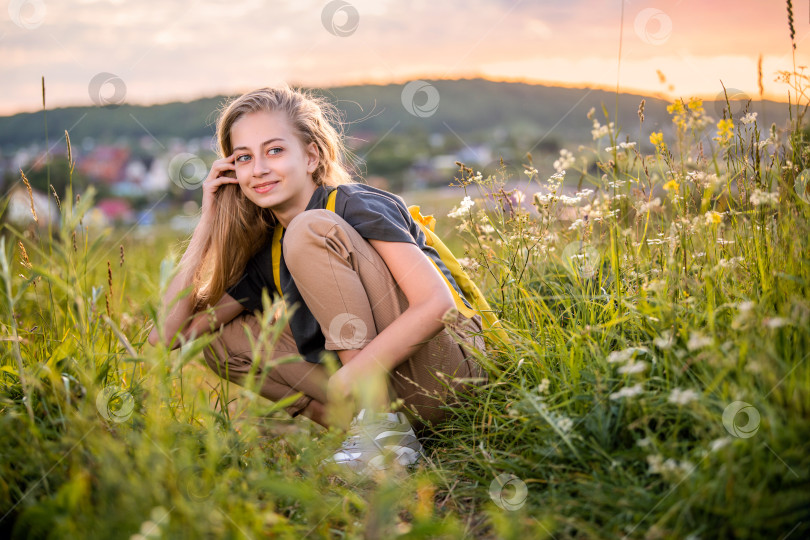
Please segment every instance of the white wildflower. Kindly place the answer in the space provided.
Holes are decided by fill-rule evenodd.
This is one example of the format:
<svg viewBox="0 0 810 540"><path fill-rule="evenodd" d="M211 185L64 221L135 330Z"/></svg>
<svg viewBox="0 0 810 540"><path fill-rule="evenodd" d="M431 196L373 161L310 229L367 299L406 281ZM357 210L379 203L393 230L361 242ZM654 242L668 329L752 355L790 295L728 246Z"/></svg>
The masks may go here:
<svg viewBox="0 0 810 540"><path fill-rule="evenodd" d="M657 209L661 207L661 200L659 197L655 197L655 198L647 202L643 202L639 204L638 209L638 213L645 213Z"/></svg>
<svg viewBox="0 0 810 540"><path fill-rule="evenodd" d="M571 197L564 195L560 195L559 199L564 205L569 206L574 206L580 203L581 202L581 198L577 196L578 197Z"/></svg>
<svg viewBox="0 0 810 540"><path fill-rule="evenodd" d="M724 437L713 440L710 444L710 451L715 452L719 450L728 445L731 441L729 437Z"/></svg>
<svg viewBox="0 0 810 540"><path fill-rule="evenodd" d="M473 272L477 270L480 265L476 259L472 258L463 257L457 259L459 263L466 271Z"/></svg>
<svg viewBox="0 0 810 540"><path fill-rule="evenodd" d="M666 281L653 279L644 285L643 286L644 291L655 293L660 292L666 289Z"/></svg>
<svg viewBox="0 0 810 540"><path fill-rule="evenodd" d="M576 159L570 151L566 149L560 149L560 158L554 161L553 166L555 170L559 173L564 173L564 171L574 165Z"/></svg>
<svg viewBox="0 0 810 540"><path fill-rule="evenodd" d="M608 363L623 363L633 358L637 354L645 354L650 352L646 347L630 347L620 351L614 351L609 354L607 359Z"/></svg>
<svg viewBox="0 0 810 540"><path fill-rule="evenodd" d="M690 351L694 351L709 346L713 344L713 339L702 334L698 332L691 332L689 340L687 344L687 349Z"/></svg>
<svg viewBox="0 0 810 540"><path fill-rule="evenodd" d="M528 168L530 169L525 169L524 172L527 176L531 177L536 175L538 172L536 168L532 167Z"/></svg>
<svg viewBox="0 0 810 540"><path fill-rule="evenodd" d="M583 219L579 218L578 218L569 226L569 230L577 230L581 229L585 227L586 223Z"/></svg>
<svg viewBox="0 0 810 540"><path fill-rule="evenodd" d="M644 448L649 446L651 445L653 441L648 437L643 438L636 441L637 446Z"/></svg>
<svg viewBox="0 0 810 540"><path fill-rule="evenodd" d="M645 372L648 366L647 362L643 361L632 361L618 368L617 372L624 374L635 374Z"/></svg>
<svg viewBox="0 0 810 540"><path fill-rule="evenodd" d="M662 456L660 454L648 455L647 460L650 474L659 474L663 475L670 474L690 474L694 468L693 464L686 460L679 462L677 460L670 458L664 461Z"/></svg>
<svg viewBox="0 0 810 540"><path fill-rule="evenodd" d="M465 196L461 202L459 207L452 210L448 213L448 217L455 218L460 218L465 217L469 210L475 203L469 196Z"/></svg>
<svg viewBox="0 0 810 540"><path fill-rule="evenodd" d="M662 456L658 454L648 455L646 459L649 466L649 470L650 474L660 474L662 471L663 460Z"/></svg>
<svg viewBox="0 0 810 540"><path fill-rule="evenodd" d="M609 147L604 150L607 152L611 152L615 150L625 150L630 149L636 146L636 142L622 142L617 145L618 146L613 147Z"/></svg>
<svg viewBox="0 0 810 540"><path fill-rule="evenodd" d="M774 205L778 204L778 192L768 192L755 189L751 195L749 200L754 206L769 205Z"/></svg>
<svg viewBox="0 0 810 540"><path fill-rule="evenodd" d="M755 307L755 303L752 301L744 301L737 304L737 308L740 313L748 313Z"/></svg>
<svg viewBox="0 0 810 540"><path fill-rule="evenodd" d="M570 418L562 416L558 419L557 423L557 427L564 433L569 433L573 428L573 422Z"/></svg>
<svg viewBox="0 0 810 540"><path fill-rule="evenodd" d="M544 393L548 390L550 383L549 379L545 378L543 378L540 383L537 387L537 391L540 395Z"/></svg>
<svg viewBox="0 0 810 540"><path fill-rule="evenodd" d="M755 122L757 117L757 113L755 112L748 112L741 120L742 124L748 125L749 124Z"/></svg>
<svg viewBox="0 0 810 540"><path fill-rule="evenodd" d="M553 193L545 194L540 192L536 192L533 197L533 203L538 206L542 206L547 205L554 201L556 198Z"/></svg>
<svg viewBox="0 0 810 540"><path fill-rule="evenodd" d="M743 257L733 257L729 259L722 258L718 261L717 268L725 269L729 269L742 264L744 261Z"/></svg>
<svg viewBox="0 0 810 540"><path fill-rule="evenodd" d="M598 120L594 119L592 132L593 140L596 140L609 134L614 128L614 123L610 122L607 126L601 126Z"/></svg>
<svg viewBox="0 0 810 540"><path fill-rule="evenodd" d="M681 390L680 388L676 388L672 390L672 391L668 399L669 403L674 403L680 405L685 405L699 398L699 394L691 389Z"/></svg>
<svg viewBox="0 0 810 540"><path fill-rule="evenodd" d="M655 346L663 350L671 348L673 341L673 337L670 331L664 331L660 336L654 338L653 342Z"/></svg>
<svg viewBox="0 0 810 540"><path fill-rule="evenodd" d="M763 325L771 329L775 329L783 327L791 324L791 321L788 319L780 317L773 317L771 318L767 318L763 320Z"/></svg>
<svg viewBox="0 0 810 540"><path fill-rule="evenodd" d="M643 388L640 382L630 387L622 387L618 392L610 393L610 399L615 400L626 398L630 398L638 395L643 392Z"/></svg>

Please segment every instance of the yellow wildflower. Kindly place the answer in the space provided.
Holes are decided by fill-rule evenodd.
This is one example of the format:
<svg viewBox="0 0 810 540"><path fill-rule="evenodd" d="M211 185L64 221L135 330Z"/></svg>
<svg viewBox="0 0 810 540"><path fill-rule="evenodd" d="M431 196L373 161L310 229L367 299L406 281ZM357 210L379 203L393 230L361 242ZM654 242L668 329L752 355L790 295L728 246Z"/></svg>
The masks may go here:
<svg viewBox="0 0 810 540"><path fill-rule="evenodd" d="M721 144L725 144L729 142L733 136L733 131L734 127L733 120L729 119L721 119L717 124L718 131L715 140L719 141Z"/></svg>
<svg viewBox="0 0 810 540"><path fill-rule="evenodd" d="M667 112L671 114L679 115L685 113L684 106L682 100L678 99L672 104L667 107Z"/></svg>
<svg viewBox="0 0 810 540"><path fill-rule="evenodd" d="M654 132L649 136L650 143L656 146L664 145L663 144L664 142L663 137L663 133L661 132Z"/></svg>
<svg viewBox="0 0 810 540"><path fill-rule="evenodd" d="M688 104L688 108L693 111L698 112L702 112L703 108L703 102L701 99L695 98L691 98Z"/></svg>
<svg viewBox="0 0 810 540"><path fill-rule="evenodd" d="M672 191L677 192L679 189L679 184L675 181L677 180L673 179L663 185L663 188L667 191Z"/></svg>
<svg viewBox="0 0 810 540"><path fill-rule="evenodd" d="M704 216L707 225L713 225L722 223L723 218L721 213L714 211L707 211Z"/></svg>
<svg viewBox="0 0 810 540"><path fill-rule="evenodd" d="M686 119L687 115L685 106L683 100L679 99L667 107L668 112L673 115L673 123L677 126L679 130L684 130L686 127Z"/></svg>

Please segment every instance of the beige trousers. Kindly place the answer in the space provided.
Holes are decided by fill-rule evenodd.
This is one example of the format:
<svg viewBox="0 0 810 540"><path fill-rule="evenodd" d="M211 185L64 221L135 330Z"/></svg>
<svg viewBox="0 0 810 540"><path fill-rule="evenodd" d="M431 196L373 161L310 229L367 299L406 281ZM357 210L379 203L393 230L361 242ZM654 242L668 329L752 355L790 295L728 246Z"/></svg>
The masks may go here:
<svg viewBox="0 0 810 540"><path fill-rule="evenodd" d="M327 350L361 349L408 308L408 302L383 260L370 243L337 214L326 210L309 210L295 217L286 231L283 242L284 260L303 298L324 333ZM441 404L457 404L454 389L470 391L487 380L487 374L470 354L471 347L484 351L480 314L470 319L458 313L458 317L389 374L389 395L392 401L401 398L405 411L419 428L441 422L446 416ZM219 330L217 337L205 351L205 359L210 368L221 377L242 386L254 360L260 362L255 389L264 397L274 402L301 392L300 397L285 409L293 416L300 414L312 400L327 404L326 388L329 375L324 365L307 362L300 356L293 361L277 362L282 358L299 354L288 325L272 350L263 350L253 359L250 343L245 334L245 328L255 336L259 334L259 321L253 314L244 312ZM448 332L448 328L461 338L462 346Z"/></svg>

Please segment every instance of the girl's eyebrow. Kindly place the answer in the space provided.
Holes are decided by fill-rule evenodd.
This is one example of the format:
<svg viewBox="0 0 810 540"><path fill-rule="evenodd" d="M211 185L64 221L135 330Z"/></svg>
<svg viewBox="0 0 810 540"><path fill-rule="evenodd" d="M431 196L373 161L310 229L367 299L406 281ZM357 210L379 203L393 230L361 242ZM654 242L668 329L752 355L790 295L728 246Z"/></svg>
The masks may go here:
<svg viewBox="0 0 810 540"><path fill-rule="evenodd" d="M275 137L263 142L260 146L264 146L271 143L275 141L284 141L284 139L279 137ZM234 147L233 152L234 152L238 150L250 150L245 146Z"/></svg>

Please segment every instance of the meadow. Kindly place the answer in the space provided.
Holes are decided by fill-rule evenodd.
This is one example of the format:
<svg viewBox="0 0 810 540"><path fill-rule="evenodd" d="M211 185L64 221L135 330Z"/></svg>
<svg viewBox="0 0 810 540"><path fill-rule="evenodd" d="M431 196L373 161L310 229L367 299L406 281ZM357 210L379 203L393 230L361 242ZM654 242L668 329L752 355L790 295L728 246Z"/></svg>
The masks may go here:
<svg viewBox="0 0 810 540"><path fill-rule="evenodd" d="M593 145L562 151L554 164L535 164L528 154L518 178L504 170L487 178L461 163L454 178L457 196L444 207L426 194L420 202L488 298L509 336L506 343L487 333L488 349L475 354L490 376L488 384L461 397L448 422L433 429L423 441L429 459L411 474L387 474L348 479L317 467L341 442L341 434L286 415L282 407L214 376L202 359L208 335L172 351L145 343L152 325L162 325L156 306L183 250L175 233L94 229L84 219L93 202L93 189L60 199L61 223L49 228L4 228L0 242L2 332L0 338L0 535L11 538L560 538L802 538L810 532L810 191L810 158L802 106L785 104L791 120L783 126L760 126L749 102L712 119L698 99L672 102L670 127L662 133L645 130L642 102L636 125L617 126L608 109L588 112ZM267 341L279 329L266 321ZM794 72L792 89L807 81Z"/></svg>

